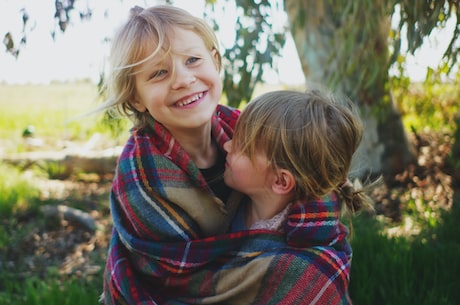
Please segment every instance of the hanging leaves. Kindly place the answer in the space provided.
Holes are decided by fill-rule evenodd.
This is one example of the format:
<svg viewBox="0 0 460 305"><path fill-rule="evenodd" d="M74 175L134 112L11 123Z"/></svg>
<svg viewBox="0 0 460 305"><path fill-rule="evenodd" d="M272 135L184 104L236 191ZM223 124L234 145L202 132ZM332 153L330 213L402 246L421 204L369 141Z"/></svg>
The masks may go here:
<svg viewBox="0 0 460 305"><path fill-rule="evenodd" d="M430 35L434 29L445 27L447 20L456 16L456 23L452 37L448 46L444 53L444 59L448 62L449 70L457 63L460 52L460 1L456 0L427 0L421 1L405 0L395 1L399 8L400 20L398 26L397 31L401 32L406 26L407 30L408 51L412 54L423 44L424 38ZM395 53L400 53L400 45L393 44ZM397 57L393 56L393 60Z"/></svg>
<svg viewBox="0 0 460 305"><path fill-rule="evenodd" d="M236 5L238 14L235 25L235 40L234 45L225 49L223 53L224 67L224 91L227 97L228 104L235 107L250 100L254 91L256 84L262 81L263 73L267 67L273 67L276 59L280 54L286 41L285 33L288 28L278 29L274 29L273 24L273 5L277 1L261 0L225 0L229 5L233 2ZM213 19L214 27L218 30L221 20ZM215 5L210 5L211 9L215 9Z"/></svg>
<svg viewBox="0 0 460 305"><path fill-rule="evenodd" d="M6 48L6 51L11 54L15 57L17 58L18 54L19 56L19 51L16 47L11 33L9 32L7 32L4 37L3 42Z"/></svg>
<svg viewBox="0 0 460 305"><path fill-rule="evenodd" d="M75 0L63 0L65 1L56 0L55 3L55 11L54 18L58 19L58 24L61 31L65 32L66 29L70 19L69 16L69 12L74 9L74 4Z"/></svg>

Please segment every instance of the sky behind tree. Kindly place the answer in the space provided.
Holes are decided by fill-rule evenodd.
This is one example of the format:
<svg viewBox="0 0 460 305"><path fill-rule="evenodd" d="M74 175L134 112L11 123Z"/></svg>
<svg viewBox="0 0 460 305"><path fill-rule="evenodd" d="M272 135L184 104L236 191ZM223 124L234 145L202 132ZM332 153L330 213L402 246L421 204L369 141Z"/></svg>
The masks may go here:
<svg viewBox="0 0 460 305"><path fill-rule="evenodd" d="M20 53L17 59L3 49L0 53L0 82L9 84L36 83L49 83L53 81L72 81L82 79L88 79L96 83L99 79L99 75L106 69L105 64L111 44L104 39L113 36L114 31L126 18L130 7L137 5L145 7L165 2L161 0L146 1L127 0L121 1L100 0L94 1L75 1L79 8L84 9L87 4L92 8L92 19L81 22L79 16L75 15L65 33L61 33L54 18L54 0L0 0L0 35L9 31L13 33L17 43L21 36L22 22L20 10L25 7L30 17L26 28L27 38L27 44L21 47ZM448 30L438 31L427 40L423 48L417 52L415 57L408 56L407 69L408 75L415 81L423 80L428 66L436 69L451 32ZM289 35L282 57L279 62L279 75L272 71L267 71L265 78L270 83L278 83L294 85L302 84L304 80L297 53L292 39ZM186 9L195 15L202 16L205 1L176 0L175 4ZM223 33L217 33L225 46L224 38L232 37L230 24L236 13L226 5L225 15L228 21L223 23ZM281 23L287 21L285 13L281 12L278 19ZM55 42L52 38L51 31L55 31ZM281 3L283 0L273 0ZM73 14L78 14L76 9Z"/></svg>

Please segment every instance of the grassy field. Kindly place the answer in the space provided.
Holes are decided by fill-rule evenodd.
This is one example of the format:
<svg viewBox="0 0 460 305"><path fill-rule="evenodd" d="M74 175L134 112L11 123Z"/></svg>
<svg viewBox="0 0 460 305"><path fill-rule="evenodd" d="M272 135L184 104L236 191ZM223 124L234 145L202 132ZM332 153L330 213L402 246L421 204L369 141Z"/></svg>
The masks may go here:
<svg viewBox="0 0 460 305"><path fill-rule="evenodd" d="M94 84L82 82L82 83L42 85L0 85L0 148L7 153L17 152L25 149L23 143L22 133L29 126L33 126L37 138L41 139L46 147L54 148L63 146L67 142L84 142L96 133L111 134L109 130L101 124L103 113L87 115L103 102L98 95L97 88Z"/></svg>
<svg viewBox="0 0 460 305"><path fill-rule="evenodd" d="M410 237L406 236L390 237L382 232L386 231L380 224L368 219L362 219L354 220L357 224L355 237L352 241L353 253L354 253L351 274L350 293L355 305L391 305L395 304L414 305L456 305L460 297L460 282L456 270L460 270L460 229L458 225L458 220L460 216L460 198L458 194L453 209L448 213L443 213L434 226L424 226L418 235Z"/></svg>
<svg viewBox="0 0 460 305"><path fill-rule="evenodd" d="M50 168L37 168L27 171L0 162L0 304L23 305L65 305L96 304L102 288L102 273L110 228L110 216L107 203L108 193L105 187L111 182L92 178L87 181L75 178L71 181L57 181L49 178ZM370 217L363 215L353 219L353 235L352 244L354 252L351 274L350 292L354 305L457 305L460 298L460 280L457 273L460 268L460 194L448 188L448 176L437 169L420 166L420 173L405 184L398 184L388 191L387 199L398 198L402 221L389 221L387 216ZM27 150L23 143L22 132L29 124L35 127L37 136L46 142L46 149L60 149L65 142L84 143L95 133L102 133L108 140L107 145L111 145L127 135L127 128L123 128L123 134L114 140L112 132L101 123L102 115L84 117L76 121L68 121L95 108L99 103L96 86L88 83L72 84L54 84L50 86L0 86L0 153L14 153ZM95 214L100 221L105 223L106 229L90 235L84 232L78 235L67 226L52 224L46 221L40 211L42 205L64 204ZM67 257L63 253L51 254L61 243L59 237L76 240ZM79 186L75 190L52 193L47 190L54 184L60 187L68 184ZM420 99L420 95L407 97L404 105L407 112ZM425 96L422 100L429 114L440 110L432 107L432 99ZM410 222L417 233L405 234L392 234L388 232L403 232ZM450 208L445 210L436 208L441 199L450 201ZM425 121L423 117L410 117L412 125ZM445 122L445 117L431 123L434 128ZM445 187L449 192L436 193L437 187ZM449 96L449 107L458 108ZM440 155L433 155L432 159L439 163ZM82 245L88 250L77 252ZM433 143L431 148L436 149L439 145ZM445 179L439 180L441 174Z"/></svg>

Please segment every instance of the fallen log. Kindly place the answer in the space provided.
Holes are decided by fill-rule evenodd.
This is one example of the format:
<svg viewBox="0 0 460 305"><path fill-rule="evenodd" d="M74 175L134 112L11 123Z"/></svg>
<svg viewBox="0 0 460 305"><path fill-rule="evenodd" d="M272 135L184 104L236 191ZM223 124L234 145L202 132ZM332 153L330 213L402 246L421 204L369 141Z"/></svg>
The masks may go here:
<svg viewBox="0 0 460 305"><path fill-rule="evenodd" d="M63 205L46 205L41 208L42 213L45 218L52 218L62 222L63 220L81 225L83 227L89 231L94 232L98 227L96 220L89 214L81 210L73 208Z"/></svg>
<svg viewBox="0 0 460 305"><path fill-rule="evenodd" d="M63 179L70 177L71 175L79 172L90 173L94 173L102 176L103 175L113 173L115 170L117 159L120 153L120 148L116 147L102 151L77 151L49 152L31 152L18 154L10 156L2 156L1 160L6 163L21 167L21 168L26 169L34 165L44 168L49 168L54 165L59 166L62 178Z"/></svg>

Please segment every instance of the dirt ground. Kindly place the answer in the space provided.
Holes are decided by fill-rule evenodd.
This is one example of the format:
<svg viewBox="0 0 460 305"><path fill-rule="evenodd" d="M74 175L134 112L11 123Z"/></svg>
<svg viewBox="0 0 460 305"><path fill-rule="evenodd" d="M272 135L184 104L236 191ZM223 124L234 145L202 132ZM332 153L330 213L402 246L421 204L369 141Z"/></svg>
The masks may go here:
<svg viewBox="0 0 460 305"><path fill-rule="evenodd" d="M90 216L95 222L97 229L93 231L79 223L56 217L45 218L40 212L25 212L16 219L3 219L1 224L7 228L9 235L14 242L9 248L0 248L0 255L7 259L0 261L0 272L15 272L21 279L32 275L45 277L51 269L63 275L82 276L100 276L103 268L111 231L111 223L108 200L111 178L110 174L104 177L90 176L82 180L49 180L39 181L43 202L70 206L78 209ZM446 161L450 151L451 140L448 136L440 134L423 134L412 137L419 154L417 163L410 166L403 172L392 177L385 177L385 183L372 193L376 203L376 213L395 225L404 221L404 211L409 208L423 214L427 210L435 213L440 209L448 209L452 206L454 190L459 190L459 181L452 181L452 171ZM412 206L406 206L411 201Z"/></svg>

